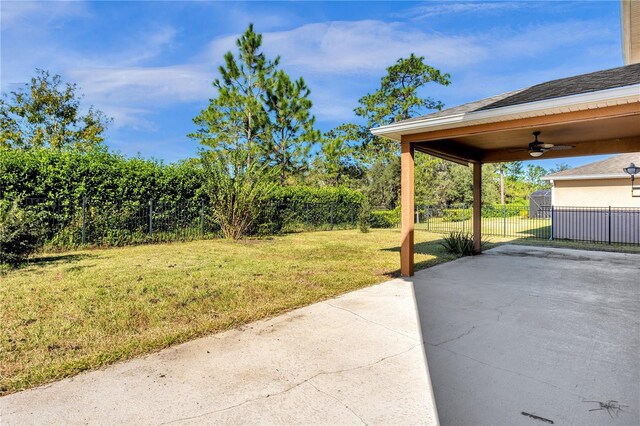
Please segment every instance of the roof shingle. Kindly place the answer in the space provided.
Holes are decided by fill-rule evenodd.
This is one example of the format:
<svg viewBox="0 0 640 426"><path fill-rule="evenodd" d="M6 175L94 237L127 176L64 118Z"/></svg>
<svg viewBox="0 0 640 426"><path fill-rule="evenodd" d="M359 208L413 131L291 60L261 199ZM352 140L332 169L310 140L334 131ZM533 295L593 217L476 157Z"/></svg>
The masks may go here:
<svg viewBox="0 0 640 426"><path fill-rule="evenodd" d="M428 119L487 110L563 97L640 84L640 63L637 63L607 70L589 73L550 81L519 90L505 93L440 111L398 122L399 123L406 123L418 120Z"/></svg>
<svg viewBox="0 0 640 426"><path fill-rule="evenodd" d="M610 176L615 175L626 176L622 168L628 167L632 162L640 166L640 152L637 153L628 153L615 156L599 161L574 168L562 171L545 176L545 179L551 179L559 177L567 178L568 177L595 176L602 175Z"/></svg>

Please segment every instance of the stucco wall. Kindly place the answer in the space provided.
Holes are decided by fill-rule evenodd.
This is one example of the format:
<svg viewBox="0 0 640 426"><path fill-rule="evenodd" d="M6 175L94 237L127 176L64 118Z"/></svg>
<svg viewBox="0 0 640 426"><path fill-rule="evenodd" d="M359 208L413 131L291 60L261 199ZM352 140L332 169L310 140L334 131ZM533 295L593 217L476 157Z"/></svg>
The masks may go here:
<svg viewBox="0 0 640 426"><path fill-rule="evenodd" d="M588 207L636 207L640 208L640 197L632 197L630 178L623 179L577 180L557 180L553 182L552 200L553 206ZM636 186L640 186L640 178L636 178ZM636 190L635 194L640 196L640 190Z"/></svg>

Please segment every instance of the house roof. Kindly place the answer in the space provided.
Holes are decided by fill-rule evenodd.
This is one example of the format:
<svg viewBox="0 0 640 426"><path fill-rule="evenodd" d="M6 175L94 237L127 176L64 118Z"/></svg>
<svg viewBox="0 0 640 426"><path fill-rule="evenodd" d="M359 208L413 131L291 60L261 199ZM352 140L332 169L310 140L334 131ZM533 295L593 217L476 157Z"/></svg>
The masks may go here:
<svg viewBox="0 0 640 426"><path fill-rule="evenodd" d="M396 122L371 129L372 134L397 141L422 142L444 139L441 135L447 134L449 147L454 143L465 145L475 145L475 142L459 139L464 135L478 134L477 130L467 131L475 126L487 126L497 124L493 128L501 127L498 123L506 123L502 128L507 128L510 123L517 121L533 123L555 123L563 119L549 118L561 116L569 118L571 114L583 117L587 115L599 116L628 115L629 119L621 119L619 123L613 124L609 129L618 129L605 136L622 139L629 136L629 132L634 133L634 119L630 116L640 114L640 63L551 81L523 89L505 93L422 116ZM500 143L478 141L478 145L471 147L477 150L497 149L499 145L508 149L526 147L525 140L530 138L530 134L512 134ZM606 140L601 136L595 136L597 132L589 132L580 138L586 142L596 138ZM578 141L560 139L548 142L559 144L573 144ZM488 162L495 161L497 157L493 156L485 157L476 155L481 161ZM502 161L513 161L523 158L517 158L505 157ZM555 153L546 156L548 157L569 156ZM571 155L589 155L580 153L575 149ZM432 148L431 154L438 155Z"/></svg>
<svg viewBox="0 0 640 426"><path fill-rule="evenodd" d="M599 161L591 163L581 166L551 174L542 178L545 180L573 180L596 179L625 178L629 178L629 175L624 172L623 168L628 167L630 163L634 163L640 166L640 152L636 153L630 153L618 155Z"/></svg>
<svg viewBox="0 0 640 426"><path fill-rule="evenodd" d="M550 81L522 89L497 95L444 110L400 121L392 124L399 124L474 112L492 110L498 108L507 107L577 95L640 84L640 63L589 73Z"/></svg>

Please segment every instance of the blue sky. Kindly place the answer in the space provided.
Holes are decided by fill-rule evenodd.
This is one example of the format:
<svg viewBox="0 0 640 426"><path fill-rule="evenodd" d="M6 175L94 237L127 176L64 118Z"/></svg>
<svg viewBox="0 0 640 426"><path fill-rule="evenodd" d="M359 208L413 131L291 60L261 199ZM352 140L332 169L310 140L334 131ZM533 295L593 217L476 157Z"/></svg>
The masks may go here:
<svg viewBox="0 0 640 426"><path fill-rule="evenodd" d="M282 55L282 67L293 77L303 76L312 90L313 110L320 130L327 130L344 122L356 122L353 110L359 98L375 89L387 66L412 53L425 56L427 63L453 75L450 87L427 87L423 94L442 100L448 107L553 79L622 65L619 1L593 2L363 2L204 2L172 1L21 2L1 1L1 88L4 93L28 81L37 67L47 69L80 86L87 105L91 104L115 119L108 133L108 146L124 154L158 158L169 162L197 155L198 144L185 136L195 129L191 119L216 95L211 85L224 53L234 47L234 42L251 21L264 36L264 48L269 56ZM572 166L595 160L593 156L564 160ZM548 160L536 163L548 168L556 162Z"/></svg>

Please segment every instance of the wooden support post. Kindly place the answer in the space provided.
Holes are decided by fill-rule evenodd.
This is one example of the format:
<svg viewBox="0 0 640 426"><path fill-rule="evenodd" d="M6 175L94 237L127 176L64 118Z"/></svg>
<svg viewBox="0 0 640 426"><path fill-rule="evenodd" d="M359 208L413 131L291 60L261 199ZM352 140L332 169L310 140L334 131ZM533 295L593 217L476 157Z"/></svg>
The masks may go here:
<svg viewBox="0 0 640 426"><path fill-rule="evenodd" d="M414 148L412 144L407 142L401 142L401 249L400 253L401 259L401 274L406 277L413 276L414 272L414 173Z"/></svg>
<svg viewBox="0 0 640 426"><path fill-rule="evenodd" d="M482 197L482 163L473 163L473 230L474 252L478 254L481 253L481 243L482 239L481 228L481 219Z"/></svg>

